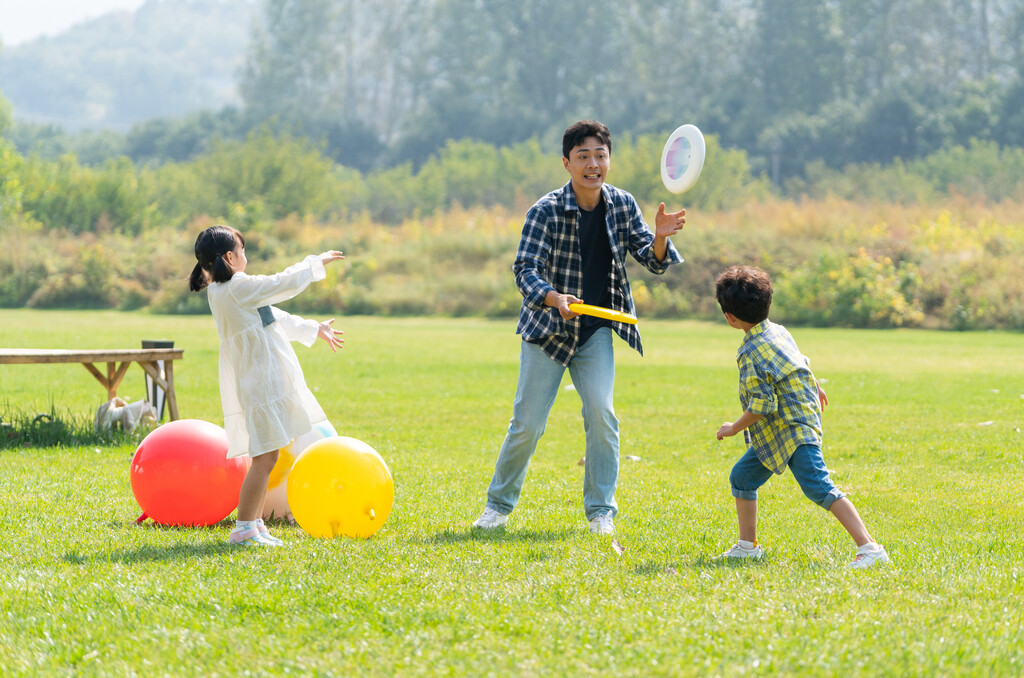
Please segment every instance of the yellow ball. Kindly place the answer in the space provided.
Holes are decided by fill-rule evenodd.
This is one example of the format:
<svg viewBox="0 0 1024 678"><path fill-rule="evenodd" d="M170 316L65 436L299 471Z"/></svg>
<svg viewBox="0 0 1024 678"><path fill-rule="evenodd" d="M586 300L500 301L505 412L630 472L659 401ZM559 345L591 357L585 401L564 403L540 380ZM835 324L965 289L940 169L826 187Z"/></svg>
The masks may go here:
<svg viewBox="0 0 1024 678"><path fill-rule="evenodd" d="M333 426L326 420L315 425L312 430L296 438L288 445L280 449L277 461L269 476L267 493L264 501L263 518L267 520L280 519L292 521L293 517L289 506L287 494L287 478L295 461L305 450L309 445L318 440L338 435Z"/></svg>
<svg viewBox="0 0 1024 678"><path fill-rule="evenodd" d="M349 437L330 437L311 444L295 462L287 479L287 495L292 514L300 527L313 537L334 537L341 535L357 538L368 538L378 531L390 514L394 498L394 484L386 463L370 445Z"/></svg>

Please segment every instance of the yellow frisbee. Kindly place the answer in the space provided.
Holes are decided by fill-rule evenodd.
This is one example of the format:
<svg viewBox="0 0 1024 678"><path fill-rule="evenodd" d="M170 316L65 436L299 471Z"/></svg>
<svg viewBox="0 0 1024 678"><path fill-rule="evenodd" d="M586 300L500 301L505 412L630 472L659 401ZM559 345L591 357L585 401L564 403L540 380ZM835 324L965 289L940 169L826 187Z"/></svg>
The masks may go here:
<svg viewBox="0 0 1024 678"><path fill-rule="evenodd" d="M628 324L635 324L638 322L636 317L623 312L603 307L580 303L569 304L569 310L580 314L598 317Z"/></svg>

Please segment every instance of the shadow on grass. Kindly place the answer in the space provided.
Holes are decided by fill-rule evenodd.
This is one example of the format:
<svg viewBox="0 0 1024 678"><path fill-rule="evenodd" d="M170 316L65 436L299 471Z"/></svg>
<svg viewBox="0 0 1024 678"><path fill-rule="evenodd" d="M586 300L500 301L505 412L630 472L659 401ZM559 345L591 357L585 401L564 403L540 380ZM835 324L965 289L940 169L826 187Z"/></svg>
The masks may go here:
<svg viewBox="0 0 1024 678"><path fill-rule="evenodd" d="M198 557L220 555L238 548L230 545L223 541L201 544L192 544L182 543L165 546L142 546L135 549L125 549L106 552L101 551L92 554L84 555L76 551L72 551L65 554L61 559L66 563L74 565L82 565L100 562L117 562L127 564L168 561L183 559L192 559Z"/></svg>
<svg viewBox="0 0 1024 678"><path fill-rule="evenodd" d="M639 563L633 568L635 574L641 576L672 575L682 571L700 571L722 569L733 569L756 568L765 564L766 560L738 559L733 558L717 560L713 557L705 556L699 556L691 561L685 562L661 562L650 560Z"/></svg>
<svg viewBox="0 0 1024 678"><path fill-rule="evenodd" d="M213 528L233 526L234 521L226 519L211 526L169 526L147 520L141 524L134 521L109 521L108 526L114 529L134 529L149 530L193 536L200 532L208 532L211 540L205 543L180 542L175 544L159 546L153 545L144 545L134 549L123 549L111 551L97 551L86 554L71 550L62 557L63 561L70 564L87 564L101 562L135 563L168 561L223 554L237 548L226 543L223 537L215 536Z"/></svg>
<svg viewBox="0 0 1024 678"><path fill-rule="evenodd" d="M565 541L577 534L578 530L571 529L553 530L518 530L510 531L501 527L496 529L484 530L473 528L469 530L444 530L428 538L422 539L420 543L435 544L453 544L469 542L507 542L511 541L534 542L544 542Z"/></svg>

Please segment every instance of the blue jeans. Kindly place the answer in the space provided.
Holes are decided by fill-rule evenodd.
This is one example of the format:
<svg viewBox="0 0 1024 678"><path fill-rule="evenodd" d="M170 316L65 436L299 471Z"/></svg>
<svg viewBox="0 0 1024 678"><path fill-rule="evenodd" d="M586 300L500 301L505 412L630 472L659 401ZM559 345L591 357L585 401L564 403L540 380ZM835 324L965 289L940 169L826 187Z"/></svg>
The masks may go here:
<svg viewBox="0 0 1024 678"><path fill-rule="evenodd" d="M575 353L568 367L574 385L581 399L586 441L586 457L583 492L585 513L588 519L610 511L615 515L618 510L614 498L618 474L619 440L618 421L613 408L614 360L611 328L601 328ZM522 341L519 377L512 417L495 465L495 471L487 493L487 506L503 514L510 514L516 506L531 458L543 433L566 367L547 356L538 345Z"/></svg>
<svg viewBox="0 0 1024 678"><path fill-rule="evenodd" d="M807 444L798 447L789 461L788 466L799 484L804 494L814 503L828 510L834 502L846 495L835 487L830 478L829 472L825 464L820 446ZM757 500L757 490L774 474L759 460L753 449L749 449L732 468L730 476L733 496L740 499Z"/></svg>

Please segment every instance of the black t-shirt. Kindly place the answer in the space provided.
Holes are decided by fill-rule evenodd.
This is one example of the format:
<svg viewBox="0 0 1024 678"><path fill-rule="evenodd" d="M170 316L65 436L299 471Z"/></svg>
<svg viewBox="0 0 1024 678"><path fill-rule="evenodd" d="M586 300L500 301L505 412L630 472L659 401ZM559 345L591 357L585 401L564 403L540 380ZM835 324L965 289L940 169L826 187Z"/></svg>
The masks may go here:
<svg viewBox="0 0 1024 678"><path fill-rule="evenodd" d="M605 205L603 199L597 208L592 211L580 210L578 229L582 267L582 298L585 303L610 308L611 300L610 280L612 267L612 255L605 222ZM580 318L580 337L578 347L581 347L600 327L611 327L611 321L583 314Z"/></svg>

